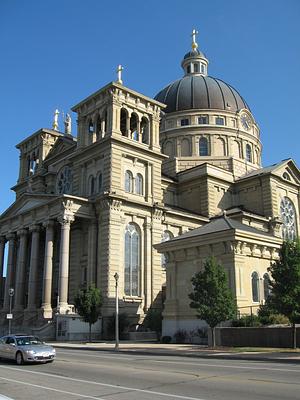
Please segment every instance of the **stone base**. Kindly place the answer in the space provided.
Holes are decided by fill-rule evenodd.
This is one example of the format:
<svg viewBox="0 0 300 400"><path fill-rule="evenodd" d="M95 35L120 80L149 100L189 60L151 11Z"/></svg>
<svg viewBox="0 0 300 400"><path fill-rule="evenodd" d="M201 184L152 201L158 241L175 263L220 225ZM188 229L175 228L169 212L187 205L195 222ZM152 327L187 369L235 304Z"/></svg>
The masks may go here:
<svg viewBox="0 0 300 400"><path fill-rule="evenodd" d="M57 308L57 313L60 314L64 315L65 314L75 314L75 309L74 305L71 305L67 303L59 303L58 307Z"/></svg>
<svg viewBox="0 0 300 400"><path fill-rule="evenodd" d="M39 312L39 317L40 319L44 319L48 320L53 318L53 311L51 307L44 307L42 306Z"/></svg>

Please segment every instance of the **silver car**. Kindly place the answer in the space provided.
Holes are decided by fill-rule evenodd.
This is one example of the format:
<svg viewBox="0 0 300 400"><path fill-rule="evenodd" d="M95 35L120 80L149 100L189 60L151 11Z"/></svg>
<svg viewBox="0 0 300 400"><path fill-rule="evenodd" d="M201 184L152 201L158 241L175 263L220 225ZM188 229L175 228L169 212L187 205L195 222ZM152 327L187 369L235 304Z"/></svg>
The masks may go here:
<svg viewBox="0 0 300 400"><path fill-rule="evenodd" d="M0 358L3 358L15 360L18 365L21 365L26 362L53 362L56 356L56 352L53 347L42 342L40 339L35 336L23 335L9 335L0 338Z"/></svg>

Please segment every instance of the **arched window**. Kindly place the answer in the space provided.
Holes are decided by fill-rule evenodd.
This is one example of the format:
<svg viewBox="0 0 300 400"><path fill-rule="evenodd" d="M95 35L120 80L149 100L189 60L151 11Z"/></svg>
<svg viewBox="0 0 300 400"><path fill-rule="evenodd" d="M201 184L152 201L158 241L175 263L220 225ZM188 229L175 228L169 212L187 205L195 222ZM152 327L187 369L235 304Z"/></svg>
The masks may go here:
<svg viewBox="0 0 300 400"><path fill-rule="evenodd" d="M252 282L252 301L255 302L259 302L259 277L257 272L253 272L251 276Z"/></svg>
<svg viewBox="0 0 300 400"><path fill-rule="evenodd" d="M252 153L251 146L248 144L246 144L246 161L251 162L252 162Z"/></svg>
<svg viewBox="0 0 300 400"><path fill-rule="evenodd" d="M120 128L122 135L123 136L127 136L127 124L128 112L123 108L121 109L120 120Z"/></svg>
<svg viewBox="0 0 300 400"><path fill-rule="evenodd" d="M283 239L288 240L294 240L296 237L296 213L294 205L292 201L287 197L283 197L280 204L280 210L281 218L283 223L282 228L282 235Z"/></svg>
<svg viewBox="0 0 300 400"><path fill-rule="evenodd" d="M98 140L102 138L102 122L100 117L99 115L97 119L96 130L96 140Z"/></svg>
<svg viewBox="0 0 300 400"><path fill-rule="evenodd" d="M142 143L148 144L149 142L149 123L147 119L148 118L142 117L141 123L140 127L142 136Z"/></svg>
<svg viewBox="0 0 300 400"><path fill-rule="evenodd" d="M266 272L263 277L263 281L264 295L264 299L266 300L269 296L271 291L270 288L270 279L268 274Z"/></svg>
<svg viewBox="0 0 300 400"><path fill-rule="evenodd" d="M173 234L167 230L162 233L162 238L161 242L165 242L173 238ZM167 262L167 259L165 254L163 252L161 255L161 265L163 270L165 270Z"/></svg>
<svg viewBox="0 0 300 400"><path fill-rule="evenodd" d="M95 180L94 176L90 176L89 179L89 195L94 195L95 193Z"/></svg>
<svg viewBox="0 0 300 400"><path fill-rule="evenodd" d="M138 173L135 180L135 190L136 194L143 195L143 177L142 175Z"/></svg>
<svg viewBox="0 0 300 400"><path fill-rule="evenodd" d="M125 173L125 192L131 193L132 191L133 193L133 176L131 172L132 171L127 170Z"/></svg>
<svg viewBox="0 0 300 400"><path fill-rule="evenodd" d="M102 173L100 172L98 176L98 192L99 194L102 190L102 186L103 182Z"/></svg>
<svg viewBox="0 0 300 400"><path fill-rule="evenodd" d="M140 236L134 224L128 224L125 231L125 260L124 277L124 289L125 295L132 296L138 296L140 291L139 287L140 273Z"/></svg>
<svg viewBox="0 0 300 400"><path fill-rule="evenodd" d="M203 137L201 137L199 141L199 155L202 156L207 156L209 155L208 148L208 142L207 138Z"/></svg>
<svg viewBox="0 0 300 400"><path fill-rule="evenodd" d="M182 140L181 145L181 156L190 156L190 143L189 139L186 139L186 138Z"/></svg>
<svg viewBox="0 0 300 400"><path fill-rule="evenodd" d="M136 140L137 141L139 140L138 123L138 118L136 114L134 113L131 114L130 123L130 129L132 137L132 139Z"/></svg>
<svg viewBox="0 0 300 400"><path fill-rule="evenodd" d="M106 133L108 128L108 115L107 110L105 110L104 115L104 132L102 133Z"/></svg>

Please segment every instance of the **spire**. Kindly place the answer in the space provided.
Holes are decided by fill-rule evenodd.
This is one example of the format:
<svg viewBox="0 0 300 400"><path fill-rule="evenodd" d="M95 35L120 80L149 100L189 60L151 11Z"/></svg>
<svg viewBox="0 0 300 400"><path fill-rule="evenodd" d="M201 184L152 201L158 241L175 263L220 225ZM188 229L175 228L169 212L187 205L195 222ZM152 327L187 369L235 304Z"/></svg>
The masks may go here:
<svg viewBox="0 0 300 400"><path fill-rule="evenodd" d="M123 84L122 77L122 72L124 68L123 69L122 65L118 65L118 67L116 71L117 73L117 83L122 84Z"/></svg>
<svg viewBox="0 0 300 400"><path fill-rule="evenodd" d="M59 112L57 108L54 113L54 117L53 121L52 128L57 131L59 130L58 121L58 116L60 112Z"/></svg>
<svg viewBox="0 0 300 400"><path fill-rule="evenodd" d="M197 42L196 41L196 35L198 35L198 30L197 32L194 28L191 35L192 39L192 44L191 46L193 51L197 50L198 46Z"/></svg>

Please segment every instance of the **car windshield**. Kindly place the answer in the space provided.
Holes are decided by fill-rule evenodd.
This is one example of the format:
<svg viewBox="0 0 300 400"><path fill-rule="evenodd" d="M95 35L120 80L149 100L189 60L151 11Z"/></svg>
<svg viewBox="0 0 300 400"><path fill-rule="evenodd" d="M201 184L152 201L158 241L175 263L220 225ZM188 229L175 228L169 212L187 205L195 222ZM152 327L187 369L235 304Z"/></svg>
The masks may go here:
<svg viewBox="0 0 300 400"><path fill-rule="evenodd" d="M31 345L39 345L43 344L39 338L33 336L29 336L27 337L22 337L16 338L17 344L18 346Z"/></svg>

